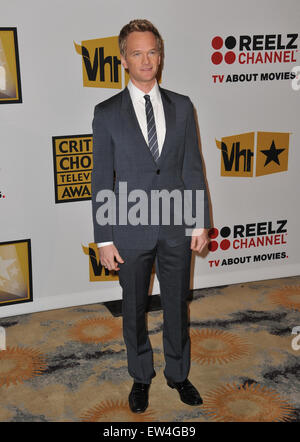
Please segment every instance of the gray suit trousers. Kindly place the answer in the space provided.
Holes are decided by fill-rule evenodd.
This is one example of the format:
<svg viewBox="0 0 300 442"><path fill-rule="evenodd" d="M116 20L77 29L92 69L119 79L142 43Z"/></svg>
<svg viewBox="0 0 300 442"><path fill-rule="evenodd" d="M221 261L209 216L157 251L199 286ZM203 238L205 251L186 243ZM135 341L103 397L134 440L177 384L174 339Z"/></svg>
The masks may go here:
<svg viewBox="0 0 300 442"><path fill-rule="evenodd" d="M166 239L161 229L155 248L150 250L118 249L121 256L125 262L119 265L119 281L123 291L122 311L123 315L123 335L127 350L128 372L135 382L150 384L152 378L156 375L153 364L153 354L146 324L146 311L152 267L156 257L158 267L158 275L163 313L163 345L165 360L164 376L169 380L180 383L188 377L190 366L190 341L188 329L187 297L189 293L191 252L190 245L191 237L184 237L181 243L175 246Z"/></svg>

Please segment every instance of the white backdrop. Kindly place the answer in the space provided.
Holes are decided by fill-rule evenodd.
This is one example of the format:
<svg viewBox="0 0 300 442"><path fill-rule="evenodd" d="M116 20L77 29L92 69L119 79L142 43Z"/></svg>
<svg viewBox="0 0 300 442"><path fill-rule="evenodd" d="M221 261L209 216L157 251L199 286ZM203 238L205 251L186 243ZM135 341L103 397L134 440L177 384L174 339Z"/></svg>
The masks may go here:
<svg viewBox="0 0 300 442"><path fill-rule="evenodd" d="M1 4L1 27L17 27L23 103L0 104L0 191L5 192L5 199L0 199L0 242L31 239L33 302L0 306L1 317L49 309L120 299L121 291L117 280L89 281L89 258L83 251L93 240L92 231L91 204L89 200L59 203L55 202L52 137L90 134L94 105L120 91L112 88L83 87L82 57L75 50L74 42L80 45L83 41L117 36L122 26L134 18L148 18L158 27L165 41L165 62L161 86L190 96L197 112L203 154L213 210L214 224L218 231L227 226L215 239L218 248L204 257L196 257L192 283L192 288L197 288L300 274L299 210L299 185L300 143L299 120L300 91L295 81L293 89L291 79L261 80L261 73L288 72L300 64L298 55L299 35L288 50L289 35L297 33L300 28L300 5L298 0L269 0L248 2L235 0L209 2L196 0L168 0L148 2L141 0L120 1L73 0L41 2L36 0L11 0ZM221 152L215 141L254 131L253 162L254 176L221 176ZM286 62L243 64L238 62L214 64L210 58L216 50L224 56L229 49L223 45L228 36L234 36L238 44L231 50L242 62L246 52L254 54L287 50ZM284 149L281 154L275 151L266 175L255 176L255 161L259 158L263 168L268 168L261 162L268 158L261 150L271 151L270 142L261 148L258 143L259 132L290 134L284 144L274 135L276 149ZM254 224L248 228L247 248L233 248L241 244L233 236L234 226L240 225L239 232L248 224ZM227 81L231 75L257 73L256 81ZM251 36L250 50L241 50L238 46L241 36ZM267 237L278 244L254 246L258 237ZM219 49L212 48L212 41L217 35L222 38L223 46ZM226 251L220 248L222 239L230 240ZM158 281L155 277L152 293L159 293ZM286 170L282 170L281 158L285 158ZM238 171L243 172L243 156ZM229 154L234 147L227 142ZM260 256L260 262L254 262L254 256Z"/></svg>

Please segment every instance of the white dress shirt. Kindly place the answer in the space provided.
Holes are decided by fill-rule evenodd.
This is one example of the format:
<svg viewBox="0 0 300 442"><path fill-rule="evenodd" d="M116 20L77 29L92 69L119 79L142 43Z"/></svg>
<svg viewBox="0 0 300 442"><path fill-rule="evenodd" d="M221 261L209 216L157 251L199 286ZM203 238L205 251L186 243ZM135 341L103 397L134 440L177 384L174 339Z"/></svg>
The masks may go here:
<svg viewBox="0 0 300 442"><path fill-rule="evenodd" d="M166 132L166 128L164 110L160 92L157 81L152 89L147 95L149 95L153 108L157 135L159 155L161 154L162 147L164 142ZM145 139L145 140L148 145L147 119L146 117L145 106L145 101L144 97L145 93L134 85L130 80L127 86L128 88L133 105L140 127ZM113 244L113 241L97 243L97 247Z"/></svg>
<svg viewBox="0 0 300 442"><path fill-rule="evenodd" d="M162 147L164 142L166 131L165 118L162 100L157 81L152 89L147 95L149 95L153 108L156 127L159 154L161 154ZM130 95L134 108L138 121L146 142L148 144L147 120L146 116L145 107L145 101L144 96L147 94L138 88L129 80L128 88Z"/></svg>

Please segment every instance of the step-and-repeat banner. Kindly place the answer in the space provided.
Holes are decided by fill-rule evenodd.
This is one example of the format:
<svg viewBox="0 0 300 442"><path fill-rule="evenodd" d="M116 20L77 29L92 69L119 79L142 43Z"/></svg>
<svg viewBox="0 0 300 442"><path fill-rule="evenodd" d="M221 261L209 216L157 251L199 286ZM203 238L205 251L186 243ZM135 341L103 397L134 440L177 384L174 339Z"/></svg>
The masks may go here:
<svg viewBox="0 0 300 442"><path fill-rule="evenodd" d="M121 65L117 37L122 26L135 18L148 18L159 29L164 39L165 55L161 86L190 97L195 108L211 203L214 228L210 230L209 251L202 256L194 256L191 289L294 275L300 271L299 198L300 134L299 123L300 85L299 47L300 5L298 0L254 0L246 5L238 0L208 2L196 0L133 1L54 1L48 2L11 0L1 5L0 43L0 313L2 317L42 310L121 299L122 294L117 275L106 271L100 265L93 239L91 208L91 178L93 145L91 124L95 105L120 91L127 84L128 76ZM153 274L151 294L160 293L157 277Z"/></svg>

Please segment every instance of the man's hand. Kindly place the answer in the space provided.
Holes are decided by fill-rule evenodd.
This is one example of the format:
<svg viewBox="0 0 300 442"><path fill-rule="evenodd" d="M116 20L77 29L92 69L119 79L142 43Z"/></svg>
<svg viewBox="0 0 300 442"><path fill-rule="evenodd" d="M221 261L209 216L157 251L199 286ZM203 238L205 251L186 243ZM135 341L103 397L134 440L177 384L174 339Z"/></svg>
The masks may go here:
<svg viewBox="0 0 300 442"><path fill-rule="evenodd" d="M118 267L118 263L124 263L124 261L119 254L119 253L116 247L112 244L111 245L101 246L103 247L98 247L99 255L101 264L106 268L109 270L113 270L117 271L121 269Z"/></svg>
<svg viewBox="0 0 300 442"><path fill-rule="evenodd" d="M192 233L191 245L190 248L194 251L200 253L204 250L205 246L209 243L208 233L207 229L202 228L200 229L194 229Z"/></svg>

